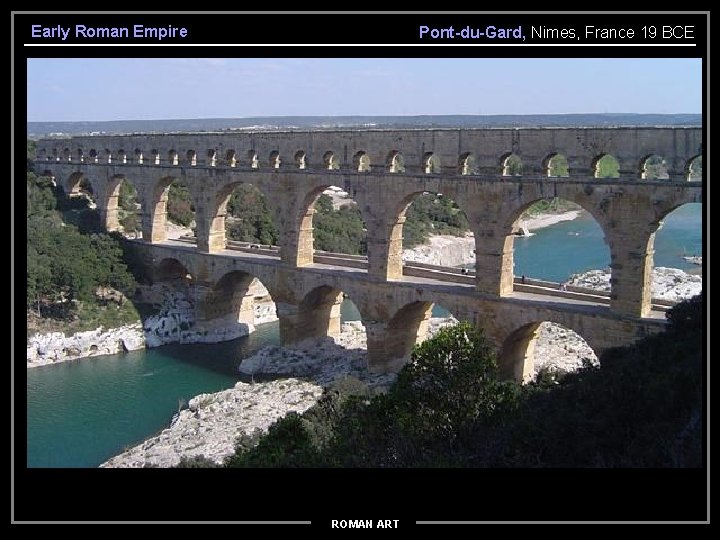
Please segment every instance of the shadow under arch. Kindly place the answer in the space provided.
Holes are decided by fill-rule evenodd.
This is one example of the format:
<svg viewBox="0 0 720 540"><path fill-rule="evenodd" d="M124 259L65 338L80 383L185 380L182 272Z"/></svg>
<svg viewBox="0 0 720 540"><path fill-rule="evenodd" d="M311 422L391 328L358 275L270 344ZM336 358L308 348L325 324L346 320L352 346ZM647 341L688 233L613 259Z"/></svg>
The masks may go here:
<svg viewBox="0 0 720 540"><path fill-rule="evenodd" d="M242 333L245 334L254 331L254 325L273 321L277 319L277 312L273 300L273 296L268 287L257 277L247 272L240 270L233 270L224 274L202 298L198 303L197 314L199 321L222 320L226 325L239 324L247 326Z"/></svg>
<svg viewBox="0 0 720 540"><path fill-rule="evenodd" d="M429 301L414 301L402 306L387 323L387 332L385 342L385 350L388 358L393 359L396 367L400 368L399 361L403 364L409 361L414 347L432 336L443 327L457 323L458 319L446 308L440 304Z"/></svg>
<svg viewBox="0 0 720 540"><path fill-rule="evenodd" d="M333 337L339 335L341 330L341 304L345 300L345 296L341 290L328 285L321 285L308 292L303 298L299 305L298 316L296 323L296 334L293 341L300 341L307 338Z"/></svg>
<svg viewBox="0 0 720 540"><path fill-rule="evenodd" d="M172 282L178 284L187 285L191 283L193 279L191 274L187 267L176 258L168 257L162 259L156 264L153 265L153 270L151 276L153 284L164 282Z"/></svg>
<svg viewBox="0 0 720 540"><path fill-rule="evenodd" d="M563 325L549 321L539 320L524 325L510 333L503 342L498 355L498 377L502 380L514 380L521 383L529 382L535 378L541 369L565 371L574 371L587 363L598 366L598 358L594 351L584 338L576 331Z"/></svg>

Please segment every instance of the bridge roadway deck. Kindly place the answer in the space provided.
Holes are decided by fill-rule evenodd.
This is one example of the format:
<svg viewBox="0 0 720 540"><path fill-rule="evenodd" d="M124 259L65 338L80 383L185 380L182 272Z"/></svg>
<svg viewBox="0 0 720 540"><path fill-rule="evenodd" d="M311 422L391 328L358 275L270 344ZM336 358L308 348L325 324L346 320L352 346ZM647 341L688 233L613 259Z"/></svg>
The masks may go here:
<svg viewBox="0 0 720 540"><path fill-rule="evenodd" d="M590 314L609 314L610 310L608 305L600 302L564 297L555 290L552 295L548 294L515 291L510 295L502 297L504 301L528 304L541 303L545 305L554 304L555 309L562 309ZM473 283L449 283L441 279L405 275L400 279L390 279L389 282L414 286L420 285L427 289L458 294L474 295L484 297L483 293L475 292ZM269 266L282 266L279 254L256 253L234 249L224 249L207 255L211 257L228 257ZM324 274L335 274L341 273L348 278L363 281L368 281L368 274L367 270L340 264L315 263L302 267L302 271ZM170 247L196 254L197 250L194 244L181 240L174 239L160 242L153 245ZM658 309L653 309L646 318L651 319L665 319L665 311ZM543 287L537 286L538 291L543 291ZM349 258L350 262L358 259ZM343 261L338 257L338 263Z"/></svg>

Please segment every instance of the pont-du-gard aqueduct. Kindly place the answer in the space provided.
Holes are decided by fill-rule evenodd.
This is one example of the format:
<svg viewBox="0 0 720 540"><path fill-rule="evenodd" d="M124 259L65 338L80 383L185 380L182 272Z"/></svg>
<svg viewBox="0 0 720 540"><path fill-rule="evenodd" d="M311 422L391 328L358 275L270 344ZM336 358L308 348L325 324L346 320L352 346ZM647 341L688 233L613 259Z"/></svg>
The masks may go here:
<svg viewBox="0 0 720 540"><path fill-rule="evenodd" d="M285 131L116 135L45 139L38 142L38 168L73 195L83 180L90 181L104 225L109 232L118 228L118 194L123 180L135 185L141 205L142 240L134 241L154 280L189 279L197 297L197 317L203 321L237 312L240 321L252 314L253 297L247 289L255 276L264 284L275 301L282 343L339 333L342 295L350 296L358 308L367 333L368 369L375 371L395 371L404 364L414 344L424 338L433 303L440 303L458 318L475 323L497 345L502 374L521 380L532 372L532 339L541 321L555 322L577 332L599 356L606 347L628 344L664 328L664 312L652 302L650 289L654 236L666 215L682 204L702 202L702 183L690 179L691 162L702 154L702 129L697 127L622 127L614 128L555 128ZM516 283L513 277L513 231L522 212L535 201L555 197L572 201L591 214L602 229L611 255L611 295L544 287L542 282ZM404 213L414 198L427 191L452 198L467 215L475 239L476 271L402 264ZM314 252L312 223L316 198L330 186L341 186L357 203L367 228L367 257ZM280 247L262 246L235 247L227 245L225 234L226 205L233 190L240 183L250 183L263 193L280 233ZM196 242L165 239L167 192L175 179L188 185L196 212ZM643 168L649 156L660 156L666 163L669 179L648 179ZM611 154L620 166L618 178L596 178L597 160ZM555 155L567 157L569 176L551 178L549 164ZM511 153L522 159L523 176L508 176L504 164Z"/></svg>

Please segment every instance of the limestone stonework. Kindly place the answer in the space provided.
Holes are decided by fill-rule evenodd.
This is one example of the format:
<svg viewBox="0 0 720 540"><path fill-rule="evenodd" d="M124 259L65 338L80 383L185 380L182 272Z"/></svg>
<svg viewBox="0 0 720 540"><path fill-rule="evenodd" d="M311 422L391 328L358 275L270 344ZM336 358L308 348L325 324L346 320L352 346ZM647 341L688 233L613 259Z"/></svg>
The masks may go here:
<svg viewBox="0 0 720 540"><path fill-rule="evenodd" d="M431 303L440 302L458 317L476 322L502 348L507 373L521 378L526 370L527 344L540 321L557 322L578 332L599 353L607 347L631 342L662 327L663 321L651 317L650 286L654 235L667 214L682 204L702 201L702 183L690 181L690 163L702 153L702 128L561 128L385 130L159 134L73 137L68 139L44 139L38 142L37 173L52 175L70 193L77 192L83 179L91 182L106 229L118 229L118 194L123 180L135 185L142 211L142 242L136 243L153 269L172 260L207 297L198 307L200 317L212 318L229 312L252 313L251 296L246 293L253 276L259 278L276 301L282 338L287 342L338 332L341 292L350 296L360 310L367 330L370 367L377 370L396 369L425 329ZM513 230L521 213L534 201L556 197L575 202L591 214L602 228L611 253L610 306L521 298L513 288ZM402 263L402 232L407 206L422 192L440 193L453 199L467 215L475 239L476 255L474 286L455 283L422 283L407 279ZM312 223L316 198L330 186L339 186L356 201L367 228L367 262L340 269L319 265L314 256ZM226 250L225 223L226 206L233 189L240 183L251 183L263 193L281 235L279 254L242 254ZM196 212L196 246L166 242L167 193L174 179L188 185ZM649 156L662 156L670 178L663 180L643 179L644 163ZM619 178L595 178L596 161L609 153L619 164ZM560 153L569 161L569 177L549 177L549 161ZM503 176L505 159L513 153L523 162L523 176Z"/></svg>

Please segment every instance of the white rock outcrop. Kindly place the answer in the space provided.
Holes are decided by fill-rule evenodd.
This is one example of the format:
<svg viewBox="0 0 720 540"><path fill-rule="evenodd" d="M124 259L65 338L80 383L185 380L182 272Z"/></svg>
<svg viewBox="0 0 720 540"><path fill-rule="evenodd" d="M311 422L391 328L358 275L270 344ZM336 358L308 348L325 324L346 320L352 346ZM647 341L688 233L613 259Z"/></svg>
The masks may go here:
<svg viewBox="0 0 720 540"><path fill-rule="evenodd" d="M680 269L661 267L655 267L652 274L652 297L665 300L680 301L690 298L702 292L703 284L702 276L688 273ZM570 285L584 287L606 292L610 292L610 270L591 270L584 273L571 276L566 283Z"/></svg>
<svg viewBox="0 0 720 540"><path fill-rule="evenodd" d="M236 439L243 433L250 434L256 430L267 431L270 425L291 411L302 413L316 403L322 393L322 386L292 378L263 383L249 384L239 382L231 389L211 394L200 394L189 401L188 409L181 411L172 425L157 435L103 463L100 467L140 468L145 467L171 467L178 464L182 456L189 458L201 455L218 463L233 453Z"/></svg>
<svg viewBox="0 0 720 540"><path fill-rule="evenodd" d="M107 330L100 327L92 331L78 332L68 336L61 332L57 332L42 334L36 334L27 339L27 367L30 368L85 357L105 355L140 349L145 347L145 340L141 324L137 323Z"/></svg>

